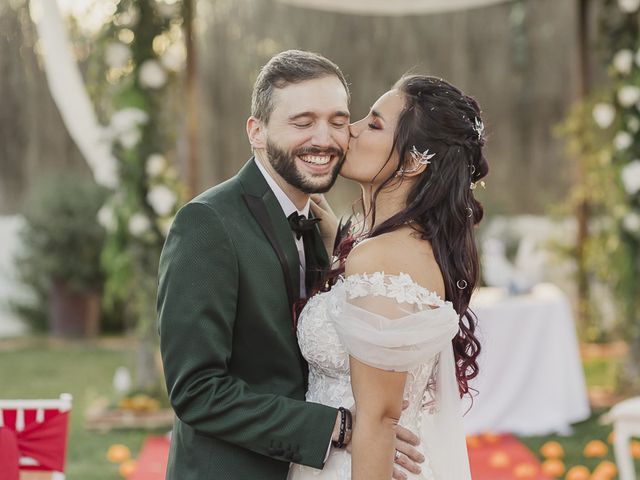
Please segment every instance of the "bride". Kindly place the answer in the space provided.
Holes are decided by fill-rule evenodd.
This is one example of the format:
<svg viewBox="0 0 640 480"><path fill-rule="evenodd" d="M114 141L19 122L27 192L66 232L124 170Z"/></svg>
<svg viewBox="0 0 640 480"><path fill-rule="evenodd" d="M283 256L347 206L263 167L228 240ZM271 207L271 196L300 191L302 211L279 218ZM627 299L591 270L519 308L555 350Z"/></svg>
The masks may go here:
<svg viewBox="0 0 640 480"><path fill-rule="evenodd" d="M478 276L478 261L473 232L483 215L482 205L474 198L474 188L488 172L488 164L482 152L484 138L478 103L442 79L410 75L399 80L394 88L379 98L365 118L351 125L350 146L340 175L361 184L364 210L364 233L347 235L336 250L336 263L319 292L308 301L298 318L297 332L299 344L310 370L307 400L341 408L339 435L322 471L292 463L288 480L387 480L392 477L394 463L402 464L394 447L395 427L397 423L421 437L420 448L426 459L419 475L402 470L403 478L427 480L467 480L471 478L462 423L461 396L469 393L468 380L477 375L480 346L474 335L475 320L468 307ZM323 197L319 196L312 205L315 214L322 219L324 239L335 238L338 223Z"/></svg>

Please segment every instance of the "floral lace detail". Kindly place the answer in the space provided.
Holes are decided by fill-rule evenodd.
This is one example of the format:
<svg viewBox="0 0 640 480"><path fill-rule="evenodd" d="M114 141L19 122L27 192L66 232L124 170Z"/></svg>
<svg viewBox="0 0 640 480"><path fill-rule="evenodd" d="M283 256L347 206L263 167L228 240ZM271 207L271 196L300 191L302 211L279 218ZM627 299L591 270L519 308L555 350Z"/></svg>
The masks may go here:
<svg viewBox="0 0 640 480"><path fill-rule="evenodd" d="M403 273L396 275L385 275L384 272L377 272L370 274L353 274L343 278L348 298L351 299L372 295L377 296L383 296L395 299L399 303L415 304L420 309L426 306L431 307L438 307L450 304L452 302L446 302L438 295L434 292L430 291L413 281L410 275Z"/></svg>
<svg viewBox="0 0 640 480"><path fill-rule="evenodd" d="M306 400L335 407L343 406L348 407L355 405L350 382L349 355L340 342L338 335L328 313L338 308L345 300L370 295L383 295L394 299L400 303L416 304L419 308L451 304L418 285L406 274L392 276L377 272L372 274L352 275L342 279L328 292L320 293L308 301L300 317L297 332L300 349L309 365L309 383ZM435 378L438 361L436 357L411 369L407 374L404 397L410 404L402 413L399 424L420 435L423 416L436 412ZM322 479L350 480L351 476L351 457L343 450L332 450L323 470L292 464L289 474L289 480ZM421 465L422 473L417 475L406 472L409 480L435 480L428 453L425 449L426 461Z"/></svg>

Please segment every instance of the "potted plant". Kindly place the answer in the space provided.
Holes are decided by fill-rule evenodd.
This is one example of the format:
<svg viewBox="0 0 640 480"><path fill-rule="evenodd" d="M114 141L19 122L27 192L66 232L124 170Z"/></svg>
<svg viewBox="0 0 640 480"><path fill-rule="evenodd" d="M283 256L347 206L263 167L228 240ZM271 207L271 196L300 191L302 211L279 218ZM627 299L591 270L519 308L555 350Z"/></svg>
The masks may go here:
<svg viewBox="0 0 640 480"><path fill-rule="evenodd" d="M34 292L37 305L31 307L32 312L46 312L50 333L55 336L93 336L99 332L100 314L100 294L104 279L100 263L100 257L104 242L105 232L96 219L98 213L107 193L91 179L76 173L55 173L43 176L31 189L24 208L25 225L20 234L23 248L18 267L20 277ZM23 306L21 310L28 310Z"/></svg>

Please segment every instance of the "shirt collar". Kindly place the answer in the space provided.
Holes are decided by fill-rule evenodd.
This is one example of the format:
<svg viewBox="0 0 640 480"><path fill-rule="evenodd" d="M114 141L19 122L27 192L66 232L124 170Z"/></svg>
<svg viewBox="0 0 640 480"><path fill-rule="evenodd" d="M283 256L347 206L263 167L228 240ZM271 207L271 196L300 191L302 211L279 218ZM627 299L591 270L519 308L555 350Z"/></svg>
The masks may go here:
<svg viewBox="0 0 640 480"><path fill-rule="evenodd" d="M271 189L276 197L286 217L288 217L295 212L304 215L308 218L309 217L310 203L310 198L302 210L298 210L295 205L260 162L254 157L254 161Z"/></svg>

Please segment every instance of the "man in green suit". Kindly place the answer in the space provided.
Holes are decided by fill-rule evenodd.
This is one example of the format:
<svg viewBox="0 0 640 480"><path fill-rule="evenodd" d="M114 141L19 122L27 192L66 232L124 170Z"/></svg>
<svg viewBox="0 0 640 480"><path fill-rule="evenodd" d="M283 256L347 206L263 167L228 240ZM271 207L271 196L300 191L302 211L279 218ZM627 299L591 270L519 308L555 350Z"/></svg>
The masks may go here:
<svg viewBox="0 0 640 480"><path fill-rule="evenodd" d="M299 351L292 319L292 307L318 279L317 271L328 266L328 257L316 225L300 216L309 216L309 194L327 191L334 183L349 142L348 86L338 67L325 58L308 52L288 51L275 56L262 69L254 87L251 116L247 123L247 133L255 155L235 177L199 195L180 210L171 228L160 259L158 309L162 359L169 396L177 416L172 437L167 474L167 480L285 480L290 461L322 469L332 441L338 440L343 413L329 406L305 402L307 366ZM409 447L398 446L400 450L411 455Z"/></svg>

